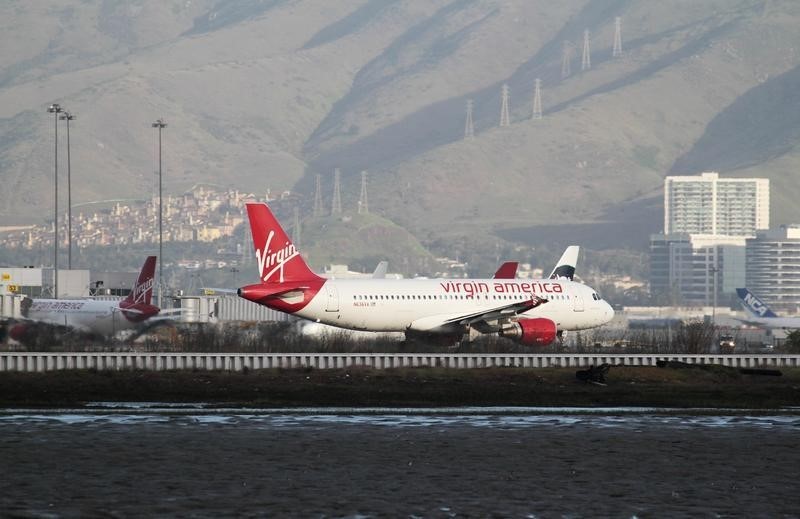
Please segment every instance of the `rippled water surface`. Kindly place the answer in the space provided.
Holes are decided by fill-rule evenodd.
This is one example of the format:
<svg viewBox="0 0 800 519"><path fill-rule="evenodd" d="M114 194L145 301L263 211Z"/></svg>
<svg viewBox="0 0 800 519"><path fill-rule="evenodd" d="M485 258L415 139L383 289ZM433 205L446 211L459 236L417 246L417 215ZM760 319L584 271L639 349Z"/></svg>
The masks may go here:
<svg viewBox="0 0 800 519"><path fill-rule="evenodd" d="M641 409L395 409L349 410L345 409L257 410L207 409L201 404L166 408L156 403L123 406L98 403L88 408L59 411L0 411L0 508L5 514L29 516L136 515L241 515L335 517L566 517L717 516L798 516L800 501L795 482L800 461L798 445L800 417L793 413L716 415L708 409L697 415Z"/></svg>

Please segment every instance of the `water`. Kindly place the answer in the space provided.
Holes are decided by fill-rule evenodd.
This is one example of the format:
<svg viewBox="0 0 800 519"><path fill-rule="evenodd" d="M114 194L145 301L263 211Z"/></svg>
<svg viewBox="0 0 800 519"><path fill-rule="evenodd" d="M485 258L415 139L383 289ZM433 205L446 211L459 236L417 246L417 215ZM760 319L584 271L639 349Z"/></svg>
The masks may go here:
<svg viewBox="0 0 800 519"><path fill-rule="evenodd" d="M327 517L514 517L773 516L798 517L800 503L795 482L800 459L797 447L800 418L797 413L754 414L657 412L652 409L571 410L538 408L359 410L312 408L292 411L209 409L202 405L164 407L157 403L121 407L97 403L89 408L49 411L0 411L0 508L5 515L46 516L120 515L205 516L233 515Z"/></svg>

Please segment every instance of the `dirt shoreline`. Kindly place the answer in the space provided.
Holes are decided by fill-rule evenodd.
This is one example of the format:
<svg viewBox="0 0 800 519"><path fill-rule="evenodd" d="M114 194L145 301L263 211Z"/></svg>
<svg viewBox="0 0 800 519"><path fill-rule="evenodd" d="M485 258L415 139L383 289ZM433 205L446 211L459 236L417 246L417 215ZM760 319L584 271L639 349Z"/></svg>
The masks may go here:
<svg viewBox="0 0 800 519"><path fill-rule="evenodd" d="M800 406L800 369L784 369L780 377L742 374L734 368L688 369L636 367L613 367L607 376L607 385L601 386L578 381L573 368L534 369L500 368L462 370L429 368L412 368L381 370L358 368L322 370L306 369L275 369L244 372L212 371L117 371L71 370L42 373L0 373L0 407L65 407L100 401L137 402L202 402L235 406L263 407L328 406L363 407L508 406L619 406L714 407L761 409Z"/></svg>

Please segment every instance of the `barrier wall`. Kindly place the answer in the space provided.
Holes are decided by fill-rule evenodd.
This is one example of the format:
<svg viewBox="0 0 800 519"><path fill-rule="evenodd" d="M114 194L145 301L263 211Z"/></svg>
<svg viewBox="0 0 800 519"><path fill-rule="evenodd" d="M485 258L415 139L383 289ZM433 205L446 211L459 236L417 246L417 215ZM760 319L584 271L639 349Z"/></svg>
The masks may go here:
<svg viewBox="0 0 800 519"><path fill-rule="evenodd" d="M761 368L777 368L800 367L800 355L649 355L627 354L420 354L341 353L337 354L305 353L250 354L244 353L209 354L199 353L108 353L80 352L62 353L2 352L0 356L0 371L40 372L69 369L123 370L130 369L155 370L231 370L311 367L317 369L360 367L383 369L408 367L473 368L506 367L541 368L554 367L584 367L602 364L637 366L655 366L658 360L669 360L695 364L715 364L732 367Z"/></svg>

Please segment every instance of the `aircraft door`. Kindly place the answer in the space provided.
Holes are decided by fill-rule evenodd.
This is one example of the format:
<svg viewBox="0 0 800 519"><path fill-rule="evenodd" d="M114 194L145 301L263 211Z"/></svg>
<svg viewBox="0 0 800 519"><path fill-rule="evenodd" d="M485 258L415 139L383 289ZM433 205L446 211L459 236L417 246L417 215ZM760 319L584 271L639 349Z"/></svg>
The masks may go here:
<svg viewBox="0 0 800 519"><path fill-rule="evenodd" d="M338 292L336 286L330 283L325 284L327 296L326 312L339 312L339 301Z"/></svg>
<svg viewBox="0 0 800 519"><path fill-rule="evenodd" d="M581 294L580 293L576 293L573 298L573 310L576 312L583 312L585 308L584 305L584 300Z"/></svg>

